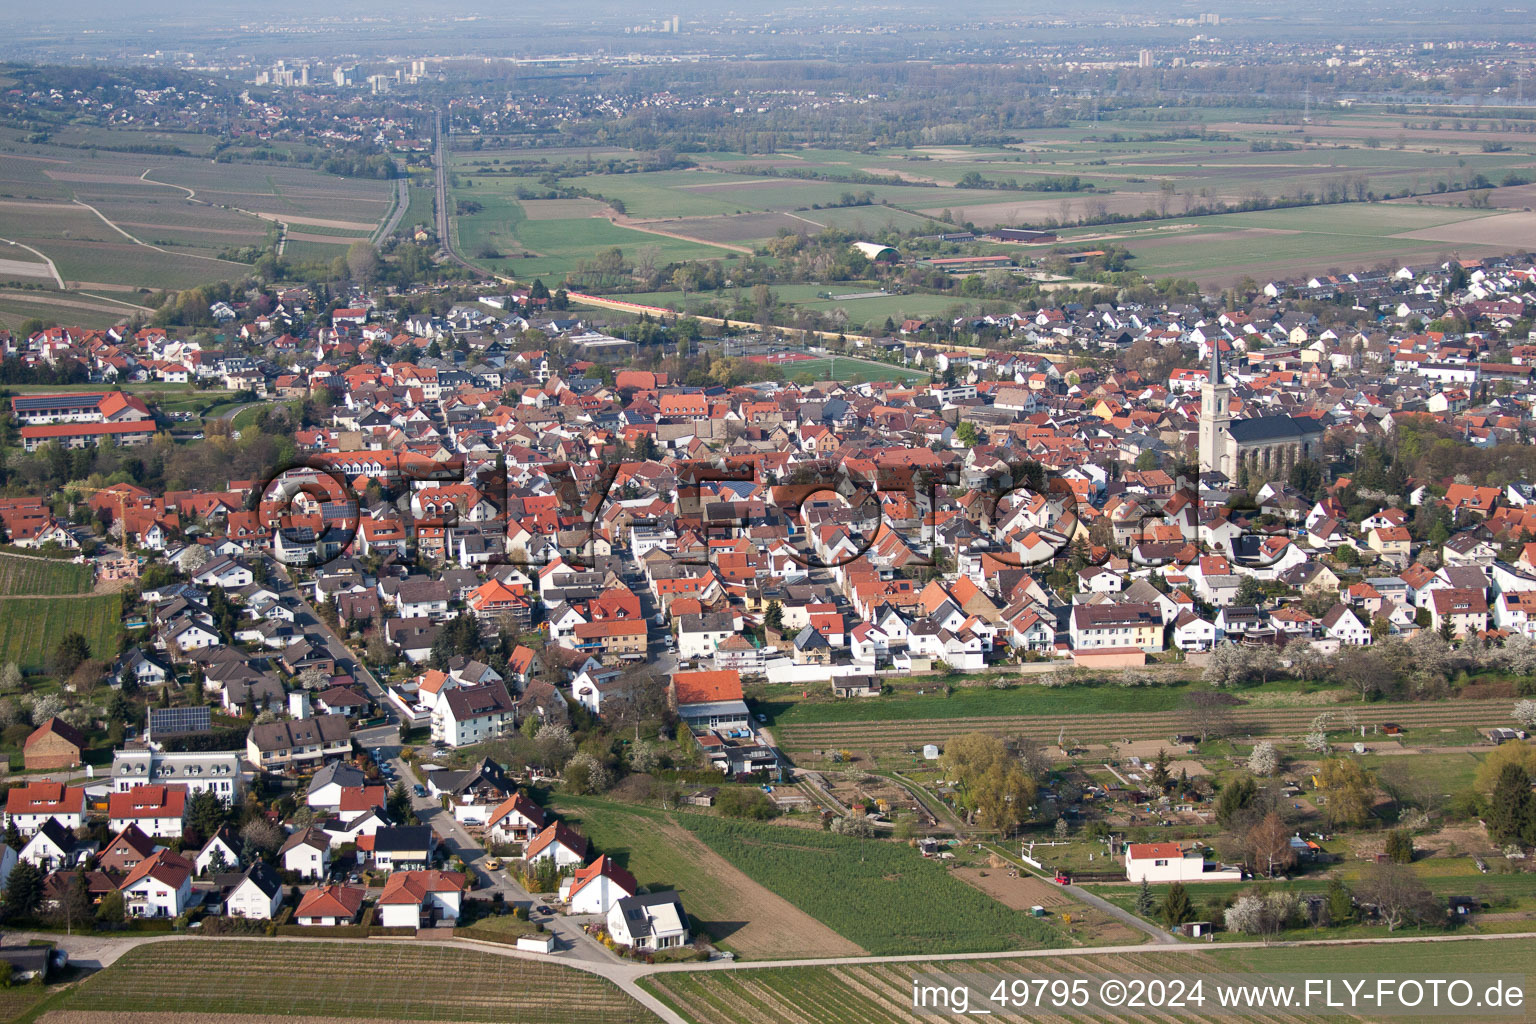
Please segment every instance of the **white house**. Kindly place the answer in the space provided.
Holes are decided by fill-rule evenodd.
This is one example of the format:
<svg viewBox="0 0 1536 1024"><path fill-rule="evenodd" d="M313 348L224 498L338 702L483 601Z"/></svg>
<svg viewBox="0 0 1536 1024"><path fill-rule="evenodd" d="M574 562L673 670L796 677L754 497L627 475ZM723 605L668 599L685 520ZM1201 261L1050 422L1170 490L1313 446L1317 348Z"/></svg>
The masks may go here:
<svg viewBox="0 0 1536 1024"><path fill-rule="evenodd" d="M558 822L547 827L530 840L524 852L524 859L530 862L548 858L553 859L557 867L578 866L585 863L588 846L587 839L565 824Z"/></svg>
<svg viewBox="0 0 1536 1024"><path fill-rule="evenodd" d="M463 876L456 873L433 870L395 872L389 876L379 899L380 923L386 927L413 927L430 926L440 921L452 924L459 919L464 886Z"/></svg>
<svg viewBox="0 0 1536 1024"><path fill-rule="evenodd" d="M579 868L562 881L561 897L568 902L570 914L607 914L618 900L634 896L638 888L633 876L604 855L588 866Z"/></svg>
<svg viewBox="0 0 1536 1024"><path fill-rule="evenodd" d="M666 891L621 898L610 907L607 918L608 932L617 944L638 949L658 950L686 945L689 937L686 913L676 892Z"/></svg>
<svg viewBox="0 0 1536 1024"><path fill-rule="evenodd" d="M1243 876L1241 868L1207 867L1201 850L1192 848L1186 850L1177 843L1133 843L1126 846L1125 865L1127 879L1132 882L1146 881L1150 884L1197 881L1241 881Z"/></svg>
<svg viewBox="0 0 1536 1024"><path fill-rule="evenodd" d="M255 920L271 920L276 916L283 900L283 884L275 871L265 863L258 861L249 867L226 899L226 913L230 916L242 917Z"/></svg>
<svg viewBox="0 0 1536 1024"><path fill-rule="evenodd" d="M454 747L483 742L503 736L515 729L515 707L503 683L498 682L474 687L454 687L441 696L432 710L431 721L432 739Z"/></svg>
<svg viewBox="0 0 1536 1024"><path fill-rule="evenodd" d="M365 786L366 778L360 769L341 761L337 761L326 765L317 770L310 781L306 797L306 804L313 808L335 812L341 807L343 790Z"/></svg>
<svg viewBox="0 0 1536 1024"><path fill-rule="evenodd" d="M299 925L328 927L351 924L357 921L365 895L365 888L331 884L314 887L304 893L294 916Z"/></svg>
<svg viewBox="0 0 1536 1024"><path fill-rule="evenodd" d="M1209 651L1215 644L1217 631L1215 625L1189 611L1182 611L1174 621L1172 636L1174 645L1181 651Z"/></svg>
<svg viewBox="0 0 1536 1024"><path fill-rule="evenodd" d="M191 883L194 867L191 861L167 849L156 852L133 869L118 889L123 893L126 913L132 917L177 917L189 906L192 891Z"/></svg>
<svg viewBox="0 0 1536 1024"><path fill-rule="evenodd" d="M136 825L147 835L156 839L181 837L187 793L183 787L160 785L139 785L122 792L112 792L108 798L109 829L117 833L131 824Z"/></svg>
<svg viewBox="0 0 1536 1024"><path fill-rule="evenodd" d="M44 873L73 867L83 862L95 849L95 843L88 844L79 842L72 831L67 830L55 820L49 820L42 825L24 845L17 859L31 864Z"/></svg>
<svg viewBox="0 0 1536 1024"><path fill-rule="evenodd" d="M84 787L70 788L59 782L43 781L30 783L9 790L6 795L6 823L15 823L19 832L25 837L34 833L47 821L56 820L65 828L72 831L83 824Z"/></svg>
<svg viewBox="0 0 1536 1024"><path fill-rule="evenodd" d="M208 839L194 859L195 868L199 875L209 874L220 854L227 870L238 870L241 865L241 858L235 844L235 835L227 828L222 828Z"/></svg>
<svg viewBox="0 0 1536 1024"><path fill-rule="evenodd" d="M487 820L488 834L493 841L501 843L523 843L542 832L546 826L546 818L541 808L520 791L503 802L492 811Z"/></svg>
<svg viewBox="0 0 1536 1024"><path fill-rule="evenodd" d="M1321 621L1325 634L1343 645L1367 645L1372 640L1369 628L1359 619L1353 611L1343 604L1335 604L1324 616Z"/></svg>
<svg viewBox="0 0 1536 1024"><path fill-rule="evenodd" d="M296 872L303 879L323 879L328 872L330 863L330 837L320 828L310 827L295 832L284 842L279 852L284 870Z"/></svg>
<svg viewBox="0 0 1536 1024"><path fill-rule="evenodd" d="M230 590L248 586L254 582L253 571L235 558L218 558L208 563L192 577L192 581L199 586L217 586Z"/></svg>

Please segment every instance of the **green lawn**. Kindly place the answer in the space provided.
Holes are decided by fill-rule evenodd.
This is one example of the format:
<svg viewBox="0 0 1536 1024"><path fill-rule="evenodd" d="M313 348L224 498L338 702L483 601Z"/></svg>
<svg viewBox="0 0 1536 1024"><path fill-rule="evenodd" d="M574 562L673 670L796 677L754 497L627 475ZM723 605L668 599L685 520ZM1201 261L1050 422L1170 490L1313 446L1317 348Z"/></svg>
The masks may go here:
<svg viewBox="0 0 1536 1024"><path fill-rule="evenodd" d="M121 599L118 594L81 597L37 598L8 599L0 603L0 662L13 662L25 670L43 670L62 636L71 631L81 632L89 642L93 658L108 660L116 656L121 632Z"/></svg>
<svg viewBox="0 0 1536 1024"><path fill-rule="evenodd" d="M59 998L50 1008L100 1014L249 1014L264 1017L311 1016L315 1017L503 1022L513 1020L526 1024L640 1024L656 1018L610 983L594 975L549 962L518 960L461 949L381 943L294 943L205 939L196 941L157 943L133 949L111 966Z"/></svg>
<svg viewBox="0 0 1536 1024"><path fill-rule="evenodd" d="M783 364L782 369L787 379L796 379L808 374L814 380L835 380L850 383L866 383L871 381L926 382L929 378L929 373L909 370L896 366L848 357L835 357L806 360Z"/></svg>

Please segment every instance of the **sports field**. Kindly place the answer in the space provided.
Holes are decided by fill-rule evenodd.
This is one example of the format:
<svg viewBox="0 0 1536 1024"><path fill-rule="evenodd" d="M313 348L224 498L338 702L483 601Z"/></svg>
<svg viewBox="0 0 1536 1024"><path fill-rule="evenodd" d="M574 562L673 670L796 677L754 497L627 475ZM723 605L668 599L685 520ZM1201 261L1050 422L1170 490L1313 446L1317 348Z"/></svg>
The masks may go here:
<svg viewBox="0 0 1536 1024"><path fill-rule="evenodd" d="M929 375L925 372L915 371L892 365L849 357L838 356L784 362L777 367L785 380L838 381L857 384L878 381L909 383L928 381Z"/></svg>

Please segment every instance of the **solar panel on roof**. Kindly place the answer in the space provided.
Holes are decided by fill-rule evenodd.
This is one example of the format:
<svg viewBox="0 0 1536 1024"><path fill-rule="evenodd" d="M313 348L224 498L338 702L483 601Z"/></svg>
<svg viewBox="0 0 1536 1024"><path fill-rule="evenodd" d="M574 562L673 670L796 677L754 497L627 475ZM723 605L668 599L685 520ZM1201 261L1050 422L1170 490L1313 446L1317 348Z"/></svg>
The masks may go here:
<svg viewBox="0 0 1536 1024"><path fill-rule="evenodd" d="M211 730L211 709L206 706L193 707L149 708L148 729L151 735L158 734L163 735L179 733L207 731Z"/></svg>
<svg viewBox="0 0 1536 1024"><path fill-rule="evenodd" d="M13 410L20 412L59 408L71 406L93 408L99 404L106 393L81 394L42 396L13 397Z"/></svg>

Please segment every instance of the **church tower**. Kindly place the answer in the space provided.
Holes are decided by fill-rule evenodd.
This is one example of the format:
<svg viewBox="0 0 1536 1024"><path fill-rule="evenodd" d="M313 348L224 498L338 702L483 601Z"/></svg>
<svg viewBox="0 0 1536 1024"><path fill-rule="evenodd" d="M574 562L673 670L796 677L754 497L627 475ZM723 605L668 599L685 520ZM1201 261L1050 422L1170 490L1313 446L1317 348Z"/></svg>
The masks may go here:
<svg viewBox="0 0 1536 1024"><path fill-rule="evenodd" d="M1218 471L1232 476L1228 450L1231 443L1228 432L1231 421L1231 387L1223 378L1218 339L1211 339L1212 355L1208 381L1201 388L1202 399L1199 426L1199 461L1201 472Z"/></svg>

